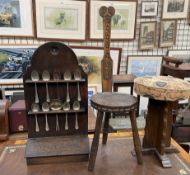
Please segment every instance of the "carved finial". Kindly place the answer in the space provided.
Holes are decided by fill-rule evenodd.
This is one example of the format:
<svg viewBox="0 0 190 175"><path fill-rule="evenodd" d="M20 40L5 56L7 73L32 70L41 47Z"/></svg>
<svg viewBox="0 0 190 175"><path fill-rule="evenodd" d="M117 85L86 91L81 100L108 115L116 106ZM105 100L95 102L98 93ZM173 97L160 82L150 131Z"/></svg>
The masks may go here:
<svg viewBox="0 0 190 175"><path fill-rule="evenodd" d="M101 17L110 16L110 20L111 18L115 13L115 9L114 8L110 6L111 7L102 6L99 11L99 13Z"/></svg>

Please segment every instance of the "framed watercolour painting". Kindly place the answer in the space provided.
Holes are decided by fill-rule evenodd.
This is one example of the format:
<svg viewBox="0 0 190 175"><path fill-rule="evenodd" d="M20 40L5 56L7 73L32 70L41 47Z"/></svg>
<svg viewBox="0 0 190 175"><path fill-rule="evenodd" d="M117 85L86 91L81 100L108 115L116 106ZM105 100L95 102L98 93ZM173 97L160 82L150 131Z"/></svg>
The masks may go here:
<svg viewBox="0 0 190 175"><path fill-rule="evenodd" d="M27 37L32 37L34 36L33 23L33 15L32 4L32 0L1 0L0 3L0 35L3 36L17 36L22 37L20 36Z"/></svg>
<svg viewBox="0 0 190 175"><path fill-rule="evenodd" d="M157 16L158 12L158 1L151 1L153 2L148 1L144 1L142 2L141 11L141 17L153 17Z"/></svg>
<svg viewBox="0 0 190 175"><path fill-rule="evenodd" d="M177 27L176 20L161 20L160 25L160 47L170 47L174 45L175 45L176 39L176 29Z"/></svg>
<svg viewBox="0 0 190 175"><path fill-rule="evenodd" d="M186 63L190 63L190 50L169 50L167 55L171 57L177 58L177 59L181 60Z"/></svg>
<svg viewBox="0 0 190 175"><path fill-rule="evenodd" d="M187 18L188 13L189 1L190 0L163 0L163 4L162 17L164 19L178 19Z"/></svg>
<svg viewBox="0 0 190 175"><path fill-rule="evenodd" d="M37 38L59 39L70 40L77 40L81 41L85 40L86 36L86 1L77 1L73 0L71 1L53 0L55 1L49 0L36 0L35 2L36 16L36 20Z"/></svg>
<svg viewBox="0 0 190 175"><path fill-rule="evenodd" d="M128 56L127 61L128 68L127 69L127 74L132 74L138 77L145 76L153 76L160 75L162 59L162 56Z"/></svg>
<svg viewBox="0 0 190 175"><path fill-rule="evenodd" d="M156 45L156 22L142 22L141 24L140 31L139 44L139 48L140 50L144 50L153 49Z"/></svg>
<svg viewBox="0 0 190 175"><path fill-rule="evenodd" d="M71 46L71 47L77 56L78 58L79 63L82 67L84 71L88 74L88 82L89 86L96 86L98 92L101 92L101 61L103 57L104 52L103 48L99 47L83 47ZM118 74L119 72L120 63L121 59L121 53L122 49L120 48L111 48L110 50L110 54L113 61L113 74Z"/></svg>
<svg viewBox="0 0 190 175"><path fill-rule="evenodd" d="M99 11L100 7L104 5L107 6L113 6L115 9L115 14L112 18L111 25L111 40L130 40L134 39L135 33L136 13L137 5L137 1L126 0L120 1L97 1L91 0L90 3L90 7L89 28L89 38L93 40L93 39L97 40L98 39L103 39L103 21L101 16L100 18Z"/></svg>

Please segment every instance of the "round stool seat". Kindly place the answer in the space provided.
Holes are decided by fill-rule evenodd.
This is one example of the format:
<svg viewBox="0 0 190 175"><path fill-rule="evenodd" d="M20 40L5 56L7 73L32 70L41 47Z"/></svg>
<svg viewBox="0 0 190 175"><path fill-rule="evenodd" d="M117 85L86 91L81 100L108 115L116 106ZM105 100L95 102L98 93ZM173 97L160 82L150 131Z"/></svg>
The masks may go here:
<svg viewBox="0 0 190 175"><path fill-rule="evenodd" d="M100 111L107 112L128 112L131 110L137 109L137 98L132 96L132 95L127 94L123 93L111 92L102 92L104 93L99 93L92 96L91 101L91 106Z"/></svg>

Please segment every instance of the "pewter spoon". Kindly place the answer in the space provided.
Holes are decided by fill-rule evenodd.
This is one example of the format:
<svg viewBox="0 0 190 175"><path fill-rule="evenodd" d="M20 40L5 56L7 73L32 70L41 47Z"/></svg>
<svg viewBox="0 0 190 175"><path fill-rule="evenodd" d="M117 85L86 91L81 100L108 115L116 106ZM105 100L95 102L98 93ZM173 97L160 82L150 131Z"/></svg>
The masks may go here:
<svg viewBox="0 0 190 175"><path fill-rule="evenodd" d="M81 74L79 70L76 70L74 73L74 79L77 80L81 80ZM78 95L77 100L80 101L81 101L81 97L80 92L79 82L77 82Z"/></svg>
<svg viewBox="0 0 190 175"><path fill-rule="evenodd" d="M64 80L71 80L71 72L67 70L64 74ZM68 82L66 83L67 87L67 91L66 98L66 102L70 102L69 88L69 83Z"/></svg>
<svg viewBox="0 0 190 175"><path fill-rule="evenodd" d="M42 111L47 112L49 111L49 104L47 102L43 102L42 107ZM49 126L47 117L47 113L45 113L45 123L46 121L45 126L45 130L48 131L49 131Z"/></svg>
<svg viewBox="0 0 190 175"><path fill-rule="evenodd" d="M50 79L50 75L48 71L46 70L44 70L42 74L42 78L44 81L49 81ZM46 82L46 102L50 102L49 92L48 87L48 83Z"/></svg>
<svg viewBox="0 0 190 175"><path fill-rule="evenodd" d="M31 107L32 112L38 112L40 108L39 109L39 104L37 103L33 103ZM35 114L35 132L39 132L39 126L37 118L37 114Z"/></svg>
<svg viewBox="0 0 190 175"><path fill-rule="evenodd" d="M70 104L67 102L66 101L63 105L63 110L65 111L69 111L70 109ZM65 117L66 117L65 121L66 119L65 124L65 130L68 130L69 129L68 124L68 115L67 112Z"/></svg>
<svg viewBox="0 0 190 175"><path fill-rule="evenodd" d="M36 82L37 81L39 80L39 75L37 71L35 70L33 70L31 74L31 77L32 81ZM35 82L34 85L35 83L35 103L39 103L39 99L37 90L37 86Z"/></svg>
<svg viewBox="0 0 190 175"><path fill-rule="evenodd" d="M77 101L76 100L73 104L73 110L78 111L76 110L80 110L80 103ZM75 129L78 130L79 129L78 122L78 115L76 111L75 127Z"/></svg>

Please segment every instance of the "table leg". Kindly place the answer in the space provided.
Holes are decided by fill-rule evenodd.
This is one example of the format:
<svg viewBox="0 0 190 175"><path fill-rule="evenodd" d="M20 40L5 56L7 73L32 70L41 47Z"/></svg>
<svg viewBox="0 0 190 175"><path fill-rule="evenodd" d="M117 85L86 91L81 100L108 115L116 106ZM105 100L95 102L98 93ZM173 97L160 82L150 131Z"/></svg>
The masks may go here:
<svg viewBox="0 0 190 175"><path fill-rule="evenodd" d="M172 115L172 102L162 101L151 99L149 99L148 110L147 119L146 117L145 135L143 139L143 148L147 148L145 149L145 153L148 150L153 150L156 154L160 161L163 167L166 168L171 167L171 163L167 156L164 154L166 153L166 149L169 149L171 141L171 129L173 120Z"/></svg>
<svg viewBox="0 0 190 175"><path fill-rule="evenodd" d="M130 117L132 128L133 138L135 150L138 164L142 164L143 163L142 154L142 150L139 136L137 126L136 120L135 111L130 111Z"/></svg>
<svg viewBox="0 0 190 175"><path fill-rule="evenodd" d="M107 143L108 133L109 125L110 113L107 113L106 111L105 116L105 117L103 129L103 133L102 144L106 144Z"/></svg>
<svg viewBox="0 0 190 175"><path fill-rule="evenodd" d="M96 122L95 131L93 140L91 148L89 163L88 168L89 171L93 171L94 167L97 154L99 143L99 138L101 130L103 116L103 112L99 111L98 112Z"/></svg>

